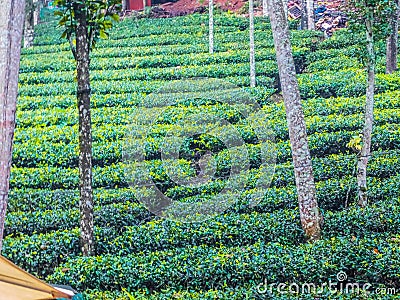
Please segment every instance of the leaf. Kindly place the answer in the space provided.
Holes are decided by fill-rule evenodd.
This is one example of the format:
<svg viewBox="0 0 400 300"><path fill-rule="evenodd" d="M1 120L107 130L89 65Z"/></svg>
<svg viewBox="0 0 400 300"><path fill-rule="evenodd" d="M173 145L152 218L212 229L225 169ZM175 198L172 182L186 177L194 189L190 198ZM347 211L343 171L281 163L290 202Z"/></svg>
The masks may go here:
<svg viewBox="0 0 400 300"><path fill-rule="evenodd" d="M118 22L120 19L119 15L117 14L112 14L111 17L115 22Z"/></svg>
<svg viewBox="0 0 400 300"><path fill-rule="evenodd" d="M112 21L108 20L107 20L103 22L105 27L107 28L111 28L113 24L112 25Z"/></svg>
<svg viewBox="0 0 400 300"><path fill-rule="evenodd" d="M55 12L54 10L54 16L62 16L65 14L61 11L56 10Z"/></svg>
<svg viewBox="0 0 400 300"><path fill-rule="evenodd" d="M346 146L356 151L361 151L362 149L362 136L353 136L353 138L348 142Z"/></svg>
<svg viewBox="0 0 400 300"><path fill-rule="evenodd" d="M65 25L68 20L68 16L64 16L60 19L59 24L61 26Z"/></svg>
<svg viewBox="0 0 400 300"><path fill-rule="evenodd" d="M66 38L67 36L67 31L69 30L66 30L62 33L61 38Z"/></svg>
<svg viewBox="0 0 400 300"><path fill-rule="evenodd" d="M100 38L105 39L109 38L108 37L107 33L103 30L100 30L99 33Z"/></svg>

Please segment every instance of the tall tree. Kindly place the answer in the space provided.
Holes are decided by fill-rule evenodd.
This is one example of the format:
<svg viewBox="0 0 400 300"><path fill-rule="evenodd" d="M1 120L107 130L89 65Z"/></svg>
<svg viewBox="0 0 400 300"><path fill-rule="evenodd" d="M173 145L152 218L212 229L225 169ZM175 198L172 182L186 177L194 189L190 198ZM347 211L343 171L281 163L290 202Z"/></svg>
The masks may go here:
<svg viewBox="0 0 400 300"><path fill-rule="evenodd" d="M42 5L42 1L36 0L24 0L26 1L25 8L25 17L24 34L23 39L24 45L23 43L24 48L27 48L32 46L33 45L34 35L34 27L39 23L40 17L40 12Z"/></svg>
<svg viewBox="0 0 400 300"><path fill-rule="evenodd" d="M302 0L301 3L301 29L305 30L303 29L313 30L315 29L314 16L314 7L313 0Z"/></svg>
<svg viewBox="0 0 400 300"><path fill-rule="evenodd" d="M12 156L12 147L14 134L16 106L18 90L18 79L20 60L20 54L24 17L25 0L0 0L0 101L0 252L1 252L8 197L10 172Z"/></svg>
<svg viewBox="0 0 400 300"><path fill-rule="evenodd" d="M40 21L40 12L42 8L43 4L43 0L33 0L33 3L35 8L34 12L33 21L34 26L36 26Z"/></svg>
<svg viewBox="0 0 400 300"><path fill-rule="evenodd" d="M391 33L387 39L386 54L386 74L390 74L396 71L397 69L398 57L397 59L398 53L398 34L399 28L400 6L400 0L395 0L395 8L392 16L390 21L391 29Z"/></svg>
<svg viewBox="0 0 400 300"><path fill-rule="evenodd" d="M262 9L263 17L269 16L268 15L268 13L267 0L262 0Z"/></svg>
<svg viewBox="0 0 400 300"><path fill-rule="evenodd" d="M288 19L288 0L283 0L283 4L285 13L286 19Z"/></svg>
<svg viewBox="0 0 400 300"><path fill-rule="evenodd" d="M374 101L375 79L375 74L376 58L374 46L374 35L373 31L374 21L372 9L367 15L365 22L367 46L367 78L366 101L363 134L363 140L362 147L358 162L357 180L359 192L359 205L364 206L367 204L367 166L371 151L371 140L373 127L374 111Z"/></svg>
<svg viewBox="0 0 400 300"><path fill-rule="evenodd" d="M23 44L24 48L27 48L32 46L34 38L34 29L35 23L34 25L35 13L35 9L36 11L34 0L24 0L26 1L25 8L25 14L24 33Z"/></svg>
<svg viewBox="0 0 400 300"><path fill-rule="evenodd" d="M296 76L295 66L292 51L288 24L284 9L282 0L268 0L271 24L276 53L277 60L282 91L285 106L294 167L300 214L301 223L307 237L311 241L315 241L319 239L321 234L321 225L322 217L320 213L316 197L316 191L313 174L312 163L309 149L304 116L302 108L298 82Z"/></svg>
<svg viewBox="0 0 400 300"><path fill-rule="evenodd" d="M249 0L249 16L250 28L249 32L250 38L250 87L255 87L256 83L256 78L255 57L255 52L254 31L254 2L253 0Z"/></svg>
<svg viewBox="0 0 400 300"><path fill-rule="evenodd" d="M65 31L61 35L69 40L72 53L76 61L77 81L77 103L79 114L79 149L80 199L79 203L80 209L80 224L82 253L86 256L94 255L94 239L93 208L92 171L92 143L91 112L90 95L91 91L90 80L90 51L95 47L96 41L100 38L108 38L107 30L112 27L112 20L118 21L119 17L117 13L121 8L121 0L106 0L102 1L90 0L56 0L54 4L60 6L65 9L54 13L61 17L59 25L65 27Z"/></svg>
<svg viewBox="0 0 400 300"><path fill-rule="evenodd" d="M313 30L315 29L314 14L314 0L306 0L306 4L307 20L307 26L308 30Z"/></svg>
<svg viewBox="0 0 400 300"><path fill-rule="evenodd" d="M382 39L388 36L390 25L388 21L393 13L394 7L393 2L389 0L349 0L351 21L350 26L355 31L364 31L366 39L366 55L365 59L366 63L367 75L366 100L361 150L359 154L357 166L358 202L359 205L363 207L367 205L367 167L371 153L371 145L374 117L374 107L376 56L375 43L378 39Z"/></svg>
<svg viewBox="0 0 400 300"><path fill-rule="evenodd" d="M209 0L209 52L211 55L214 51L214 25L213 6L213 0Z"/></svg>

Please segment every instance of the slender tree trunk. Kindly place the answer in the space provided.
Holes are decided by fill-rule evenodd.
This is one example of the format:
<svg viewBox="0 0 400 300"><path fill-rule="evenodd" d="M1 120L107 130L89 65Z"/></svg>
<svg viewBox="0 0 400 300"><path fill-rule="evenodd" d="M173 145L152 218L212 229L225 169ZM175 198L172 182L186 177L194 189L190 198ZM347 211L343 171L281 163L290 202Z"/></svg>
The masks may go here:
<svg viewBox="0 0 400 300"><path fill-rule="evenodd" d="M122 0L122 12L124 13L127 9L127 1L126 0Z"/></svg>
<svg viewBox="0 0 400 300"><path fill-rule="evenodd" d="M307 9L306 7L307 13L307 26L308 30L313 30L315 29L314 16L314 0L306 0Z"/></svg>
<svg viewBox="0 0 400 300"><path fill-rule="evenodd" d="M283 3L285 14L286 19L288 19L288 0L283 0Z"/></svg>
<svg viewBox="0 0 400 300"><path fill-rule="evenodd" d="M357 176L359 195L359 205L363 207L367 206L367 166L371 152L371 139L373 127L374 111L374 100L375 78L375 51L374 46L373 23L373 16L371 15L366 21L367 54L368 54L367 70L368 74L367 79L366 100L365 113L365 117L363 133L363 143L362 148L358 162L358 169Z"/></svg>
<svg viewBox="0 0 400 300"><path fill-rule="evenodd" d="M211 55L214 51L214 29L213 10L213 0L209 0L209 52Z"/></svg>
<svg viewBox="0 0 400 300"><path fill-rule="evenodd" d="M24 36L24 40L23 38L24 43L23 47L26 48L30 47L33 45L34 35L34 9L35 11L34 5L34 1L32 0L26 0L25 15Z"/></svg>
<svg viewBox="0 0 400 300"><path fill-rule="evenodd" d="M39 24L40 20L40 13L42 6L42 2L39 0L33 0L33 3L35 7L33 19L33 25L35 26Z"/></svg>
<svg viewBox="0 0 400 300"><path fill-rule="evenodd" d="M315 29L314 18L314 9L313 0L302 0L301 2L302 4L301 27L304 31L304 29L313 30Z"/></svg>
<svg viewBox="0 0 400 300"><path fill-rule="evenodd" d="M18 88L18 79L20 60L20 53L24 16L25 0L0 0L0 95L0 253L2 248L2 244L8 197L10 172L12 156L12 148L15 124L15 117Z"/></svg>
<svg viewBox="0 0 400 300"><path fill-rule="evenodd" d="M254 32L254 4L253 0L249 0L249 11L250 31L250 87L255 87L256 83L256 79L255 60L255 53Z"/></svg>
<svg viewBox="0 0 400 300"><path fill-rule="evenodd" d="M269 0L269 9L272 29L278 65L280 79L286 112L294 167L299 206L301 223L307 237L311 241L319 240L321 233L320 224L322 220L316 197L316 192L313 174L312 164L307 137L305 120L302 108L299 89L292 52L288 25L283 6L282 0Z"/></svg>
<svg viewBox="0 0 400 300"><path fill-rule="evenodd" d="M262 9L263 17L269 16L268 15L268 11L267 0L263 0L262 3Z"/></svg>
<svg viewBox="0 0 400 300"><path fill-rule="evenodd" d="M387 74L391 74L397 70L397 66L398 58L397 60L398 52L398 33L399 27L400 5L400 1L396 0L396 10L391 20L391 23L392 31L390 35L387 40L386 57L386 72Z"/></svg>
<svg viewBox="0 0 400 300"><path fill-rule="evenodd" d="M94 255L94 240L93 233L94 229L93 218L93 202L92 179L92 142L91 123L90 100L90 86L89 67L90 63L89 50L89 41L86 14L83 8L85 4L76 4L74 8L77 22L76 37L77 78L77 99L79 114L79 147L80 151L79 158L80 188L80 219L81 241L82 251L84 256Z"/></svg>
<svg viewBox="0 0 400 300"><path fill-rule="evenodd" d="M306 1L308 0L301 0L301 13L300 26L301 30L305 30L309 27L307 25L308 21L307 8Z"/></svg>

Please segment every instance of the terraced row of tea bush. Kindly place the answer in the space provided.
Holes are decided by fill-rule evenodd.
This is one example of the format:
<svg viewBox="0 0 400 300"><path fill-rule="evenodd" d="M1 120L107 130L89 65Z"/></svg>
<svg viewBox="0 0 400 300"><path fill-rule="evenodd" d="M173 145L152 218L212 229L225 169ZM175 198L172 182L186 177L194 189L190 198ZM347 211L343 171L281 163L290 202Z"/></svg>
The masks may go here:
<svg viewBox="0 0 400 300"><path fill-rule="evenodd" d="M279 97L280 86L269 22L259 17L256 21L257 88L249 88L248 43L248 24L245 18L223 14L216 16L215 54L209 56L207 41L207 15L194 15L170 19L127 19L117 25L109 40L100 42L92 57L92 92L96 257L82 258L79 253L78 132L73 60L66 43L59 39L59 32L53 23L39 25L34 47L23 50L11 186L3 254L28 271L51 282L71 285L95 299L126 299L129 293L136 299L251 299L260 297L256 286L265 282L312 282L319 284L335 279L339 271L346 272L349 282L371 283L375 287L400 287L399 189L400 149L400 74L384 75L384 58L378 59L376 122L373 138L373 154L368 171L370 206L363 209L354 205L357 193L355 178L356 155L347 143L362 129L365 85L365 73L356 56L362 46L362 39L343 31L323 42L318 32L292 31L292 41L309 137L319 202L324 216L323 239L312 245L305 243L300 223L284 107ZM138 177L149 177L163 193L182 206L198 203L202 199L215 199L230 182L230 173L235 163L232 153L245 153L247 168L240 169L239 176L244 184L230 207L216 217L200 223L174 222L155 216L146 209L130 185L129 168L135 165L123 157L128 134L139 117L143 127L136 126L130 142L143 150L143 163L148 169L143 174L136 170ZM172 106L169 98L147 96L176 81L199 77L218 78L256 101L265 117L265 126L274 133L277 165L270 186L260 189L259 180L270 171L263 161L263 152L271 145L262 140L242 112L252 112L251 104L229 102L223 89L212 94L188 93ZM213 152L215 173L202 185L180 185L171 176L171 167L189 177L198 176L197 156L208 151ZM172 135L184 135L189 132L200 132L184 139L179 151L180 159L166 160L161 156L165 139ZM230 148L212 134L217 124L220 132L243 143ZM216 124L199 125L204 115L219 119ZM256 206L248 205L260 191L264 192ZM326 299L337 297L325 290ZM274 298L291 299L287 296L275 294ZM383 53L384 45L378 44L379 53Z"/></svg>

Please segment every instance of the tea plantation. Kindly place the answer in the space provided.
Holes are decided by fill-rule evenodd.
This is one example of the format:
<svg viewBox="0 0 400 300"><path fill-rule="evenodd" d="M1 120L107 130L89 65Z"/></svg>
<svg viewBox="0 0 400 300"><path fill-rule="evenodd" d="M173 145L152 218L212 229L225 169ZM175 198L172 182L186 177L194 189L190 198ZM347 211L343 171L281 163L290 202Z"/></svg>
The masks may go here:
<svg viewBox="0 0 400 300"><path fill-rule="evenodd" d="M363 48L362 39L345 31L323 41L318 32L292 30L292 43L308 131L319 204L324 214L323 239L315 244L305 243L300 222L283 102L273 96L279 89L278 73L269 22L256 18L257 88L249 88L248 20L226 14L215 16L215 55L208 54L207 15L195 15L169 19L126 19L114 27L109 39L100 42L91 59L96 257L81 257L79 244L78 177L78 132L73 59L54 22L39 25L34 47L22 50L20 83L10 197L5 232L3 254L25 270L49 282L70 285L93 299L300 299L299 295L277 293L273 296L261 293L256 287L264 283L325 283L338 281L337 274L345 271L349 283L372 284L371 293L378 288L400 288L400 73L384 75L384 43L377 45L381 56L378 67L375 127L373 137L373 154L369 166L369 206L363 209L356 206L355 153L347 144L362 129L365 86L365 73L356 55ZM215 179L196 188L175 184L168 175L160 155L162 140L168 132L179 132L181 121L198 112L214 112L231 123L241 134L248 152L250 169L245 172L249 179L240 198L223 213L203 222L192 223L176 222L154 216L138 200L129 184L123 152L126 135L135 114L152 123L152 109L141 107L145 97L172 81L194 77L217 78L238 86L256 99L274 132L277 164L272 182L258 205L252 207L247 201L257 190L256 182L262 171L260 156L262 146L235 107L200 97L194 97L166 109L157 119L151 134L137 137L137 142L146 145L146 162L153 180L159 184L164 194L181 203L190 203L219 193L228 180L231 164L228 152L219 141L205 134L193 135L181 149L181 157L175 163L189 175L197 174L193 166L194 149L209 150L215 154L216 168ZM339 294L326 290L317 295L321 299L396 299L394 295L373 294L367 295ZM312 295L302 294L301 299L315 299Z"/></svg>

